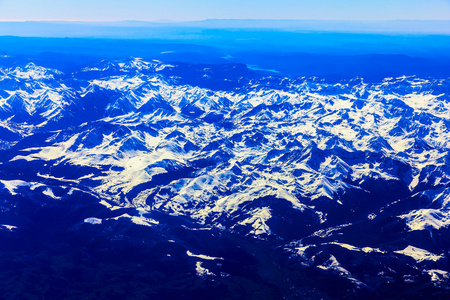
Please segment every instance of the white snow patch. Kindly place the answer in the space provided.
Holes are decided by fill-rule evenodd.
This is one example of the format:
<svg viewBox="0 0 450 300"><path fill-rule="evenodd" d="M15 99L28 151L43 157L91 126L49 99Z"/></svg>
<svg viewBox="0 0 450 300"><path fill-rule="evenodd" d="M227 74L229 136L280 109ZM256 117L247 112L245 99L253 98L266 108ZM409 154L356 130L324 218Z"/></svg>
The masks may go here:
<svg viewBox="0 0 450 300"><path fill-rule="evenodd" d="M102 219L97 218L93 217L89 217L91 218L87 218L83 221L86 223L89 223L94 225L98 224L102 224Z"/></svg>
<svg viewBox="0 0 450 300"><path fill-rule="evenodd" d="M46 174L42 174L38 173L37 176L48 179L52 179L55 180L68 182L79 183L79 180L67 179L66 179L62 177L56 177Z"/></svg>
<svg viewBox="0 0 450 300"><path fill-rule="evenodd" d="M332 242L329 244L333 244L338 245L344 248L352 251L356 251L368 253L376 252L379 253L385 253L385 252L381 250L376 248L366 247L361 248L348 244L344 243Z"/></svg>
<svg viewBox="0 0 450 300"><path fill-rule="evenodd" d="M247 225L251 224L253 228L254 229L250 231L250 234L258 235L265 234L270 235L271 233L269 226L265 223L271 218L271 213L269 208L267 207L261 207L263 208L258 208L254 209L251 213L251 217L248 218L242 221L238 222L239 225Z"/></svg>
<svg viewBox="0 0 450 300"><path fill-rule="evenodd" d="M448 282L448 281L450 278L450 276L448 272L446 271L435 269L431 270L427 270L426 272L431 276L431 281L435 282L444 281Z"/></svg>
<svg viewBox="0 0 450 300"><path fill-rule="evenodd" d="M55 196L52 189L48 188L42 192L44 193L43 194L54 199L61 199L61 197L59 197Z"/></svg>
<svg viewBox="0 0 450 300"><path fill-rule="evenodd" d="M362 251L366 253L370 253L374 252L381 253L385 253L385 252L380 250L380 249L368 247L365 247L361 248Z"/></svg>
<svg viewBox="0 0 450 300"><path fill-rule="evenodd" d="M196 264L196 270L197 276L201 277L208 276L215 276L215 274L211 272L211 271L206 268L202 267L202 262L197 261Z"/></svg>
<svg viewBox="0 0 450 300"><path fill-rule="evenodd" d="M6 230L13 231L18 228L17 226L2 224L1 223L0 228L8 229Z"/></svg>
<svg viewBox="0 0 450 300"><path fill-rule="evenodd" d="M396 253L412 257L414 259L418 262L421 262L425 260L437 261L444 257L443 256L434 254L423 249L418 248L413 246L408 246L403 250L393 251Z"/></svg>
<svg viewBox="0 0 450 300"><path fill-rule="evenodd" d="M434 229L438 229L448 227L450 224L450 213L442 211L433 209L421 209L419 210L411 211L410 213L399 216L400 218L405 219L407 225L411 231L417 230Z"/></svg>
<svg viewBox="0 0 450 300"><path fill-rule="evenodd" d="M331 270L336 272L342 276L346 275L347 276L351 275L350 274L345 268L341 267L340 263L337 260L332 254L329 259L321 265L320 265L316 267L323 270Z"/></svg>
<svg viewBox="0 0 450 300"><path fill-rule="evenodd" d="M132 216L128 214L123 214L119 216L113 218L109 218L112 219L117 220L121 218L128 218L134 223L138 225L148 226L151 227L159 224L159 222L153 219L145 217L142 215L146 212L143 210L139 210L140 214L139 216Z"/></svg>
<svg viewBox="0 0 450 300"><path fill-rule="evenodd" d="M223 260L223 258L219 257L213 257L201 254L195 254L191 252L188 249L187 252L186 252L188 256L193 257L200 258L206 260Z"/></svg>
<svg viewBox="0 0 450 300"><path fill-rule="evenodd" d="M28 186L31 184L24 181L18 180L0 180L0 183L2 183L6 189L10 192L11 195L16 195L18 194L14 191L18 188L22 186Z"/></svg>

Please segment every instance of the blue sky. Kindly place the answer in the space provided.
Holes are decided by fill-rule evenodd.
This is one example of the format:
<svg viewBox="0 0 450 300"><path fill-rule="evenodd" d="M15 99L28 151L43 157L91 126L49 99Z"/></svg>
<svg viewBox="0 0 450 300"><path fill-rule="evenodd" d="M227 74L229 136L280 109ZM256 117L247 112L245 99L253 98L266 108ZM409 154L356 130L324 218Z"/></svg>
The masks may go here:
<svg viewBox="0 0 450 300"><path fill-rule="evenodd" d="M146 21L165 20L182 21L212 19L288 19L319 20L442 20L450 20L450 0L307 0L166 0L162 1L152 0L0 0L0 21L49 20L88 21L105 21L138 20Z"/></svg>

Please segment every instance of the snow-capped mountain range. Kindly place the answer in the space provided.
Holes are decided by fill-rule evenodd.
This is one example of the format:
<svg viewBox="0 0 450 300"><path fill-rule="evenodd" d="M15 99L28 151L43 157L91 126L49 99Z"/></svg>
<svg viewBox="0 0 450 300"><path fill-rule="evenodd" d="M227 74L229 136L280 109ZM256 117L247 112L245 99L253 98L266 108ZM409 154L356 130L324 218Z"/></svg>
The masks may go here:
<svg viewBox="0 0 450 300"><path fill-rule="evenodd" d="M307 272L340 286L336 294L329 294L322 286L311 288L319 296L392 295L393 291L413 287L421 293L432 291L437 298L449 288L450 164L450 79L389 78L377 83L367 83L361 78L333 83L317 78L291 78L275 77L249 70L243 65L191 65L131 59L99 62L70 74L32 64L0 66L0 191L3 228L10 236L31 224L20 213L21 199L28 198L39 207L86 197L103 208L68 211L70 227L88 228L121 222L160 231L168 226L167 218L183 220L182 227L191 232L206 232L238 238L234 245L249 243L272 250L294 280L296 272ZM212 253L198 253L210 248L183 240L184 256L196 262L189 267L203 280L227 280L237 274L218 270L228 259ZM286 297L306 294L301 284L293 282Z"/></svg>

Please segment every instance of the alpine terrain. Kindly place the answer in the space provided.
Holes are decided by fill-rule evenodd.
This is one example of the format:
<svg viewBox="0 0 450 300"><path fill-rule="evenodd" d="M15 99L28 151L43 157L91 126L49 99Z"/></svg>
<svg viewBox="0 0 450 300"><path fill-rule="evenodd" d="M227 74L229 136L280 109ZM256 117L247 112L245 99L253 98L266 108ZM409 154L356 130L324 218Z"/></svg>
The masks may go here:
<svg viewBox="0 0 450 300"><path fill-rule="evenodd" d="M68 73L44 67L27 60L1 55L0 66L0 292L6 299L71 299L318 299L442 298L450 294L450 80L402 76L367 83L363 78L331 81L316 77L293 78L251 69L242 64L210 64L167 63L136 58L103 60Z"/></svg>

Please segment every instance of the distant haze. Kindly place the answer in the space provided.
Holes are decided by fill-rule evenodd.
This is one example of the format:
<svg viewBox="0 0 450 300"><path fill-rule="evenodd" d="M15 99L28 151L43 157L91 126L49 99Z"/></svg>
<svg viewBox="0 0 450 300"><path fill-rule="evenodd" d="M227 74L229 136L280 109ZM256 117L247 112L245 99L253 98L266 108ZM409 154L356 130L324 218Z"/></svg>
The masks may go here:
<svg viewBox="0 0 450 300"><path fill-rule="evenodd" d="M144 39L149 38L179 40L193 40L203 39L207 36L220 34L217 30L225 30L235 36L237 29L241 30L240 36L247 31L289 32L329 32L352 33L401 34L439 34L450 35L450 20L395 20L373 21L367 20L363 21L291 20L262 20L212 19L203 21L158 22L138 21L102 22L39 21L0 22L0 36L45 37L78 37Z"/></svg>
<svg viewBox="0 0 450 300"><path fill-rule="evenodd" d="M450 20L450 0L380 0L376 1L368 0L275 0L214 0L167 0L163 1L149 0L94 0L39 0L0 0L0 21L52 20L69 21L110 21L133 20L151 21L160 20L185 21L212 19L285 19L308 20Z"/></svg>

